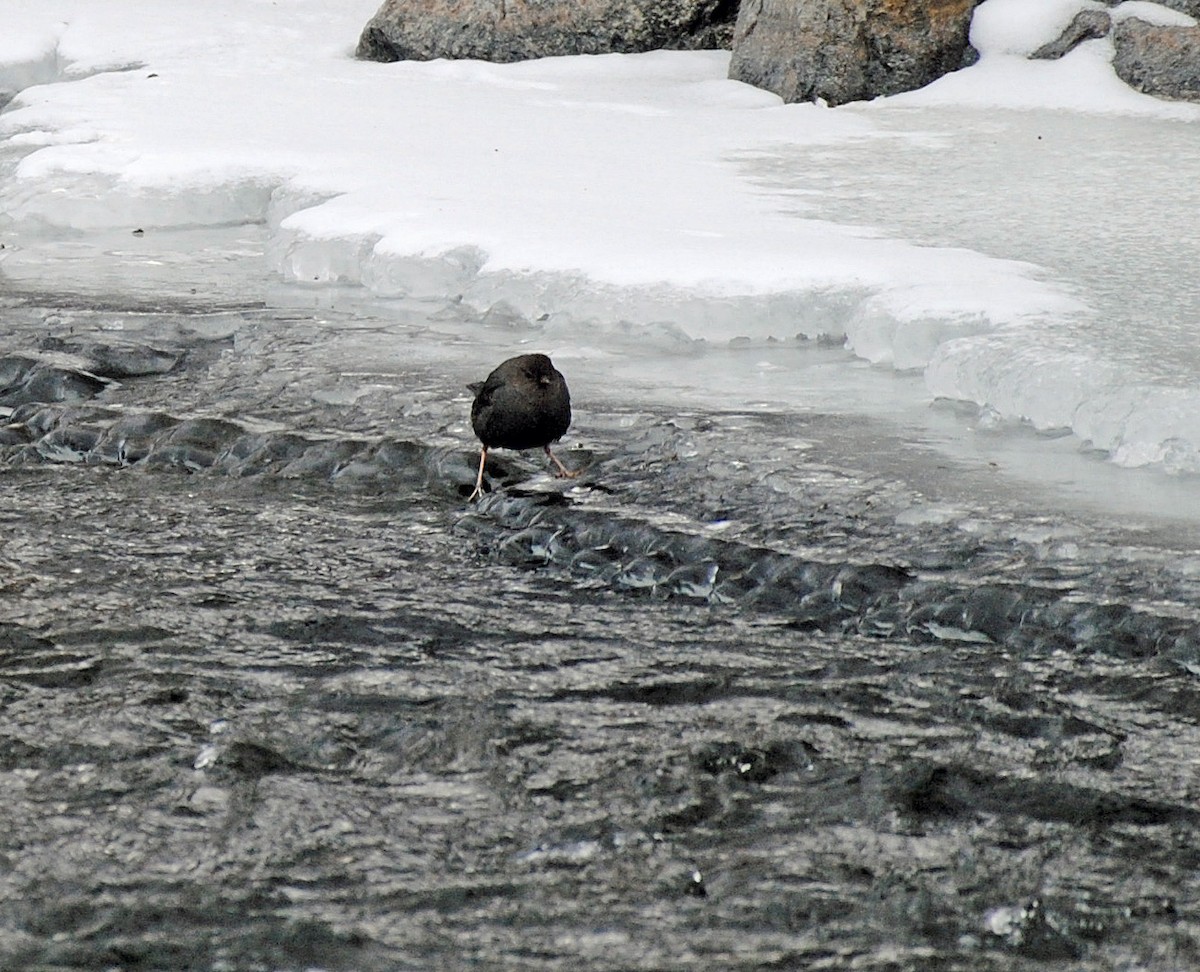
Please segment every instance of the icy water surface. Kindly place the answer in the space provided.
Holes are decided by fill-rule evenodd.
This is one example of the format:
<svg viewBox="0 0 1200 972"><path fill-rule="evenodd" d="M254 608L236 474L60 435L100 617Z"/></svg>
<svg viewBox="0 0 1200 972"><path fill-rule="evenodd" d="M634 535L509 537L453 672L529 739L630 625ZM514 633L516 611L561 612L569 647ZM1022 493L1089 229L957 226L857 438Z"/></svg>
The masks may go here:
<svg viewBox="0 0 1200 972"><path fill-rule="evenodd" d="M768 193L785 197L801 212L934 247L961 247L993 257L1023 262L1034 278L1078 303L1072 309L1052 308L1005 323L951 313L939 323L937 301L908 323L882 315L849 324L848 341L867 359L924 371L928 387L937 396L980 403L1009 420L1024 419L1043 429L1068 430L1124 467L1155 463L1170 471L1199 471L1195 377L1200 368L1200 336L1192 324L1200 315L1200 301L1191 270L1200 256L1200 233L1193 215L1200 202L1200 183L1180 160L1194 158L1195 131L1192 123L1105 114L904 108L873 102L858 108L897 137L886 152L872 139L818 147L781 146L749 153L739 161L747 176Z"/></svg>
<svg viewBox="0 0 1200 972"><path fill-rule="evenodd" d="M891 426L813 409L668 407L655 395L581 379L565 460L586 470L573 484L550 480L535 458L498 454L488 497L467 506L475 456L464 386L503 355L468 339L452 309L389 320L244 306L76 304L24 295L0 310L0 474L5 501L0 512L0 968L61 969L1179 969L1200 965L1200 807L1197 803L1200 545L1195 520L1079 513L992 467L898 440Z"/></svg>
<svg viewBox="0 0 1200 972"><path fill-rule="evenodd" d="M1000 258L1027 261L1086 303L1090 311L1023 335L1028 343L1055 341L1164 383L1188 382L1200 361L1200 338L1178 324L1200 315L1200 300L1184 271L1200 256L1200 236L1191 215L1200 199L1195 181L1177 160L1190 157L1195 135L1191 125L1144 118L1071 113L994 112L984 121L972 110L880 109L873 105L860 108L898 137L885 154L874 141L849 142L836 148L779 148L748 157L743 163L748 175L767 189L787 193L800 209L840 223L867 226L930 246L960 246ZM1010 186L1013 171L1024 176L1020 191L982 188ZM1131 144L1140 147L1135 160L1126 151Z"/></svg>

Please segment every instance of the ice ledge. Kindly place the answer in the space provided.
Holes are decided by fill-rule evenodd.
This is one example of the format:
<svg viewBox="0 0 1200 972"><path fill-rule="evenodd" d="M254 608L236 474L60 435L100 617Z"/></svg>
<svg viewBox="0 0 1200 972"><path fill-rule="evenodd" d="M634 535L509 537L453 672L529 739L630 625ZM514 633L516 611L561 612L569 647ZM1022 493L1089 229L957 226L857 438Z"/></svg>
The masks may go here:
<svg viewBox="0 0 1200 972"><path fill-rule="evenodd" d="M0 58L0 110L4 109L21 91L27 88L61 79L64 73L64 64L56 44L23 59L10 61Z"/></svg>
<svg viewBox="0 0 1200 972"><path fill-rule="evenodd" d="M986 260L968 251L938 249L935 264L949 271L925 272L923 262L899 262L896 266L923 271L916 279L890 275L830 281L816 275L809 286L742 287L734 277L701 285L666 282L613 283L576 271L505 267L481 245L459 244L405 251L364 213L359 222L322 236L306 229L306 218L339 196L280 176L234 179L216 172L207 183L146 186L115 176L55 170L39 178L9 178L0 196L7 238L18 240L100 230L261 224L267 228L267 251L243 257L297 285L353 285L377 296L457 301L477 311L480 320L515 327L595 326L598 333L617 326L654 333L666 326L681 343L700 340L716 345L818 339L844 342L856 355L878 365L922 372L932 395L974 402L1006 421L1024 421L1039 429L1066 428L1121 466L1153 465L1174 472L1200 472L1200 395L1181 390L1131 387L1102 362L1085 355L1055 357L1042 339L1028 299L1050 317L1086 311L1079 304L1046 288L1006 293L1013 281L1035 284L1016 263ZM957 276L971 279L970 292L951 284Z"/></svg>
<svg viewBox="0 0 1200 972"><path fill-rule="evenodd" d="M109 175L93 173L78 174L57 172L40 179L11 179L0 193L0 220L14 230L31 233L162 228L218 227L262 222L274 189L270 182L252 177L211 185L137 185Z"/></svg>

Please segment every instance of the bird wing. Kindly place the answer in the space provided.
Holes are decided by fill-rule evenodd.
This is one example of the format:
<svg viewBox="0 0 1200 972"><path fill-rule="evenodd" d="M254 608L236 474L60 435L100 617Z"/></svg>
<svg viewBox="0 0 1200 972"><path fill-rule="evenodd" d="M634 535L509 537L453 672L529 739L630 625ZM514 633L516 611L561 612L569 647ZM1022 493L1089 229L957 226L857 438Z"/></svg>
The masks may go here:
<svg viewBox="0 0 1200 972"><path fill-rule="evenodd" d="M492 374L483 383L474 383L470 388L477 394L473 406L473 411L490 405L495 393L506 384L505 378Z"/></svg>

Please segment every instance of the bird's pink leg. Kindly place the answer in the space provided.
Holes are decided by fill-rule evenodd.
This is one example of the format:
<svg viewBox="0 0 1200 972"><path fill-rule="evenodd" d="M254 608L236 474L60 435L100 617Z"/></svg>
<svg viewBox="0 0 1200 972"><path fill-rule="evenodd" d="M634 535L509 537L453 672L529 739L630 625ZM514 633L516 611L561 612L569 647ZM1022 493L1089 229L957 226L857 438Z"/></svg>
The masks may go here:
<svg viewBox="0 0 1200 972"><path fill-rule="evenodd" d="M483 479L488 448L485 446L481 448L481 453L476 483L474 490L468 498L469 503L483 496Z"/></svg>
<svg viewBox="0 0 1200 972"><path fill-rule="evenodd" d="M576 478L584 471L581 469L572 471L566 468L563 464L552 452L549 445L544 446L545 453L557 468L556 478Z"/></svg>

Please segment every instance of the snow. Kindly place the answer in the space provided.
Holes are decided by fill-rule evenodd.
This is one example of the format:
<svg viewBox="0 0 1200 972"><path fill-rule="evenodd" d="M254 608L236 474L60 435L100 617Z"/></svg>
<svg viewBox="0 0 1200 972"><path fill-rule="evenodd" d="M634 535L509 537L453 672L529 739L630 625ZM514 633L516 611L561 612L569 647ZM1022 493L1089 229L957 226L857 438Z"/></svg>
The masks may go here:
<svg viewBox="0 0 1200 972"><path fill-rule="evenodd" d="M1130 18L1136 18L1157 26L1169 26L1192 27L1197 25L1196 19L1182 12L1145 0L1128 0L1112 9L1112 16L1114 21Z"/></svg>
<svg viewBox="0 0 1200 972"><path fill-rule="evenodd" d="M1132 17L1167 26L1193 26L1194 19L1158 4L1131 0L1111 8L1094 0L988 0L976 9L969 38L981 57L972 69L949 74L918 92L906 93L892 100L897 104L971 106L1028 109L1065 109L1101 113L1151 114L1164 118L1196 120L1197 106L1155 101L1126 86L1112 70L1113 45L1109 37L1085 42L1060 59L1029 61L1028 56L1044 44L1057 38L1081 9L1109 10L1114 21Z"/></svg>
<svg viewBox="0 0 1200 972"><path fill-rule="evenodd" d="M377 0L331 4L317 0L4 0L0 91L19 92L0 117L0 273L26 273L39 246L78 234L264 226L264 267L297 286L349 285L379 297L459 298L481 311L501 300L506 311L556 327L564 354L592 354L579 325L663 327L713 345L833 335L871 364L924 374L927 395L972 400L1008 419L1070 429L1121 464L1200 471L1200 401L1192 391L1200 350L1188 333L1195 302L1184 284L1200 247L1184 213L1196 211L1198 106L1151 99L1125 86L1112 71L1109 39L1088 41L1058 61L1027 61L1027 53L1055 37L1090 0L986 0L971 26L979 63L915 92L841 109L792 104L727 78L728 54L704 52L561 58L505 65L476 62L362 63L351 52ZM1112 14L1182 24L1191 20L1156 4L1127 1ZM1165 195L1170 201L1152 227L1143 214ZM1146 273L1162 284L1147 300Z"/></svg>

